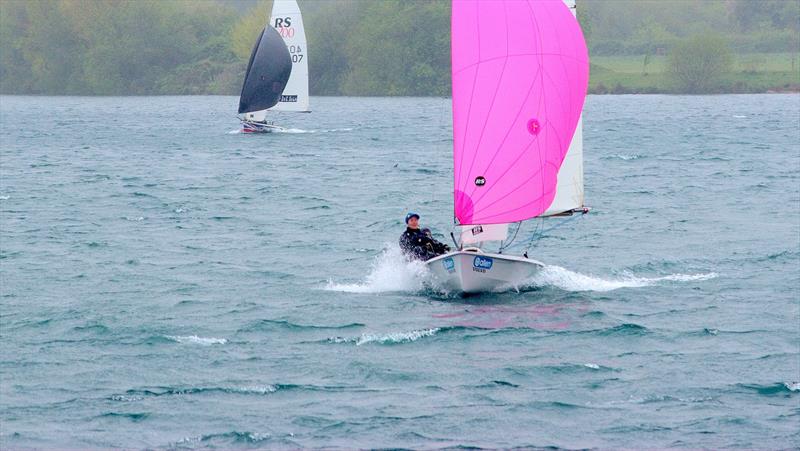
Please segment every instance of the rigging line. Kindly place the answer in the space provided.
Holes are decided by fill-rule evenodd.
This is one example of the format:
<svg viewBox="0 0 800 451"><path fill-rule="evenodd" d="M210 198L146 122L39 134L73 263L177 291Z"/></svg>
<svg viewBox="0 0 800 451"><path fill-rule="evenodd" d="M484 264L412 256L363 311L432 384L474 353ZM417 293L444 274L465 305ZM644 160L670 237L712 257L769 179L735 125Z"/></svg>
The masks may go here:
<svg viewBox="0 0 800 451"><path fill-rule="evenodd" d="M583 212L580 212L582 214L577 214L578 212L574 212L570 217L566 218L560 222L546 229L542 230L542 234L546 233L562 226L567 223L572 221L578 218L582 217L587 213Z"/></svg>
<svg viewBox="0 0 800 451"><path fill-rule="evenodd" d="M519 221L517 224L518 226L512 238L506 243L500 246L500 251L502 254L502 251L510 247L513 243L514 242L521 227L522 221Z"/></svg>
<svg viewBox="0 0 800 451"><path fill-rule="evenodd" d="M537 234L539 230L540 227L543 227L543 220L540 220L536 225L536 226L533 233L523 254L527 259L528 251L530 250L531 246L536 240L537 244L538 244Z"/></svg>
<svg viewBox="0 0 800 451"><path fill-rule="evenodd" d="M545 234L566 224L576 219L584 216L588 212L581 211L573 213L573 215L546 229L544 227L544 217L537 217L541 221L537 223L525 250L523 254L527 254L534 242L538 245L539 240L545 236ZM515 245L510 247L516 247Z"/></svg>

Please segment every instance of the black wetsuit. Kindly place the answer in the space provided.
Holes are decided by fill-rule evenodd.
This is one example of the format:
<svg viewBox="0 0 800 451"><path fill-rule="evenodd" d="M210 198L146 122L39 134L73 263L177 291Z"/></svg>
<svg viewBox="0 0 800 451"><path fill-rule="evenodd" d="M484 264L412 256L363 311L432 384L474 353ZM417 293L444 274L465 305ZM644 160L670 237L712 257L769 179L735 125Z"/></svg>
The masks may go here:
<svg viewBox="0 0 800 451"><path fill-rule="evenodd" d="M405 232L401 235L399 242L401 248L403 252L407 257L424 261L445 253L449 251L449 246L437 241L423 232L419 229L415 229L407 228Z"/></svg>

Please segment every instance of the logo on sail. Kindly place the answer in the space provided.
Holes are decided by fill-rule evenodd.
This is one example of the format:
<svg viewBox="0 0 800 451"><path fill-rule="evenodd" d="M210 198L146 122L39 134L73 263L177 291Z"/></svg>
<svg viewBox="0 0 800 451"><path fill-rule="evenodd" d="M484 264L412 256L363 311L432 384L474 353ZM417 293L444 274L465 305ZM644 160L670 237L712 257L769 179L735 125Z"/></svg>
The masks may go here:
<svg viewBox="0 0 800 451"><path fill-rule="evenodd" d="M475 180L475 182L474 182L476 186L481 186L485 185L486 181L484 177L482 176L478 176Z"/></svg>
<svg viewBox="0 0 800 451"><path fill-rule="evenodd" d="M281 95L280 102L297 102L298 100L298 96L296 95Z"/></svg>
<svg viewBox="0 0 800 451"><path fill-rule="evenodd" d="M491 269L493 264L493 259L488 257L476 256L473 260L473 270L477 272L485 272Z"/></svg>
<svg viewBox="0 0 800 451"><path fill-rule="evenodd" d="M292 25L291 22L291 17L287 17L283 18L275 18L275 23L274 28L290 27Z"/></svg>
<svg viewBox="0 0 800 451"><path fill-rule="evenodd" d="M480 225L473 227L471 230L473 236L483 233L483 229L481 225Z"/></svg>
<svg viewBox="0 0 800 451"><path fill-rule="evenodd" d="M541 125L539 121L537 119L533 118L534 119L530 119L527 123L527 128L529 133L535 136L539 134L541 130Z"/></svg>

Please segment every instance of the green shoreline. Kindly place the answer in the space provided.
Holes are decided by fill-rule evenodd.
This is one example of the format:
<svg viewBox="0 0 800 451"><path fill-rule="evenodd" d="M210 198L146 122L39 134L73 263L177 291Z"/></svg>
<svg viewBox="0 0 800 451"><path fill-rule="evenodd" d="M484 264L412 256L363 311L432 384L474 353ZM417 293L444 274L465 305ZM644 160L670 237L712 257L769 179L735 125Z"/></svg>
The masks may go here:
<svg viewBox="0 0 800 451"><path fill-rule="evenodd" d="M716 90L700 93L689 93L675 87L666 71L667 62L665 56L652 56L647 59L648 64L644 65L644 55L609 56L595 56L591 58L590 79L588 93L598 95L631 94L705 95L724 94L795 93L800 91L800 53L752 53L733 55L734 61L733 71L724 76ZM157 96L180 95L238 95L244 68L243 64L232 63L226 66L222 77L214 72L192 80L195 84L187 85L182 83L166 84L160 88L131 94L127 92L89 93L40 92L35 93L6 90L7 85L0 79L0 95L42 95L63 96L68 95L105 96L150 95ZM315 96L380 97L414 97L410 92L394 96L389 89L376 89L369 92L350 92L326 89L311 78L311 94ZM418 93L423 97L441 97L440 93L449 92L449 86L436 93ZM312 66L312 76L316 72ZM176 89L181 85L185 89Z"/></svg>

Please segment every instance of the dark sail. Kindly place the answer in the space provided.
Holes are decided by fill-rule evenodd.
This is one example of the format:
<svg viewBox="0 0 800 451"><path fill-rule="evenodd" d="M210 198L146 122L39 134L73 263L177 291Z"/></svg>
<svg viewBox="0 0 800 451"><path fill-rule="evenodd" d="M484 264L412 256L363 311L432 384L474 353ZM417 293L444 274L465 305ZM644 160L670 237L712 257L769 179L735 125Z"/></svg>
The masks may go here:
<svg viewBox="0 0 800 451"><path fill-rule="evenodd" d="M292 67L291 57L285 42L277 31L272 26L267 26L260 35L252 51L240 97L238 113L246 113L268 109L277 104L290 76Z"/></svg>

